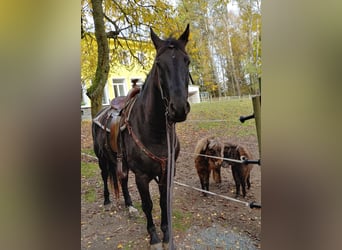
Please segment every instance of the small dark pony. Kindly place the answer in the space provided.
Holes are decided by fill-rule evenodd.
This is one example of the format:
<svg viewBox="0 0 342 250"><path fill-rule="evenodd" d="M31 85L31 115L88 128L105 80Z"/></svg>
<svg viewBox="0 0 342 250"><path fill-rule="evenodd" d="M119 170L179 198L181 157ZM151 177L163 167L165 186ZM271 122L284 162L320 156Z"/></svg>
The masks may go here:
<svg viewBox="0 0 342 250"><path fill-rule="evenodd" d="M171 162L175 162L178 156L180 148L174 127L174 123L185 121L190 110L190 106L188 102L189 66L190 61L185 49L189 35L189 24L186 29L178 39L170 38L166 40L160 39L151 28L151 38L157 52L153 66L140 92L131 98L127 98L124 108L119 113L110 108L106 108L100 112L93 124L94 149L98 158L104 185L105 204L110 203L107 181L109 175L117 195L120 181L126 207L130 207L132 203L127 187L128 169L135 173L135 181L141 198L142 208L147 218L147 230L150 236L150 247L156 249L161 249L163 245L167 248L171 234L168 223L167 195L170 191L170 185L167 174ZM161 229L163 233L162 245L157 233L152 216L152 209L153 205L149 189L149 184L153 179L158 183L160 195L161 219ZM172 155L170 153L170 137L174 148ZM171 127L173 136L169 137ZM119 126L112 125L119 124Z"/></svg>
<svg viewBox="0 0 342 250"><path fill-rule="evenodd" d="M229 162L224 160L223 165L225 167L231 165L232 174L234 179L236 190L235 197L237 198L240 194L240 185L242 188L242 192L244 198L246 195L246 184L249 190L251 186L250 179L250 173L253 167L253 164L238 163L234 162ZM252 155L247 148L243 146L238 144L225 141L224 144L224 158L228 158L238 160L244 161L245 160L252 159Z"/></svg>
<svg viewBox="0 0 342 250"><path fill-rule="evenodd" d="M201 139L197 143L195 149L195 167L200 180L201 188L204 190L209 191L209 180L212 171L215 183L221 183L221 167L223 160L223 155L224 145L219 138L213 136L209 136ZM206 197L206 192L202 194Z"/></svg>

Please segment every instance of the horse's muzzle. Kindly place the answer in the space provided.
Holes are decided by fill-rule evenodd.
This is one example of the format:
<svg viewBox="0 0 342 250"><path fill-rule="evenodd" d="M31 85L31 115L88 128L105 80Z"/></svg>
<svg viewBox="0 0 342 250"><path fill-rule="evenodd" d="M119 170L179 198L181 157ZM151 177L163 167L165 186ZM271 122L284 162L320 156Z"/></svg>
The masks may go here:
<svg viewBox="0 0 342 250"><path fill-rule="evenodd" d="M179 103L174 102L170 102L169 107L169 112L168 117L171 122L181 122L186 120L187 116L187 115L190 111L190 106L189 102L186 101L184 105L180 105Z"/></svg>

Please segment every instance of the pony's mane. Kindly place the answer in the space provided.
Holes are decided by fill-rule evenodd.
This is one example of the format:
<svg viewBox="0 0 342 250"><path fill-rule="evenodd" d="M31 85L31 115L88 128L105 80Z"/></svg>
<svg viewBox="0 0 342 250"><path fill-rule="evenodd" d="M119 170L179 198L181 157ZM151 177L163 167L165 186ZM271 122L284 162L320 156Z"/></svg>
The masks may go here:
<svg viewBox="0 0 342 250"><path fill-rule="evenodd" d="M224 144L225 146L225 150L226 148L229 155L233 157L234 154L235 156L238 152L239 155L244 155L248 157L246 158L252 158L252 155L250 151L244 146L240 144L232 142L225 142Z"/></svg>
<svg viewBox="0 0 342 250"><path fill-rule="evenodd" d="M197 142L194 152L196 154L200 154L202 152L203 148L205 148L207 144L209 138L214 138L212 137L205 137L201 139ZM196 155L195 158L197 157Z"/></svg>

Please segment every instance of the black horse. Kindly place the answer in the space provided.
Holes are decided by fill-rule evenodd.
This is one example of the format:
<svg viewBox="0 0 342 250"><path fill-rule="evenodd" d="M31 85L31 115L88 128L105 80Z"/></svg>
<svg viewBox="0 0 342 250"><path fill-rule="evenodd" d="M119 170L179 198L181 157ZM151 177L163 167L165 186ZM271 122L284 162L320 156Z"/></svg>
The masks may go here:
<svg viewBox="0 0 342 250"><path fill-rule="evenodd" d="M142 201L142 208L147 218L147 230L150 236L150 248L161 249L162 244L157 234L152 215L153 205L149 189L149 184L153 179L158 183L160 195L161 219L161 229L163 233L164 248L169 243L170 237L168 222L167 195L170 191L167 173L174 173L174 171L167 168L174 166L169 162L175 162L179 152L179 143L175 134L174 123L185 121L190 110L190 106L188 102L189 65L190 61L185 49L189 35L189 24L185 31L178 39L170 38L162 41L151 28L151 38L156 50L156 57L152 68L141 90L138 94L126 101L126 105L121 112L118 136L101 136L96 133L104 129L93 122L94 151L102 151L102 155L97 153L105 186L105 203L109 202L107 184L108 172L113 177L115 190L118 195L118 180L120 180L126 206L132 206L127 187L128 168L134 172L136 184ZM111 143L117 143L117 153L112 147L111 151L104 153ZM111 126L110 122L103 122L107 127ZM174 145L174 151L170 150L170 144ZM112 115L106 115L107 119ZM110 129L111 132L116 130Z"/></svg>

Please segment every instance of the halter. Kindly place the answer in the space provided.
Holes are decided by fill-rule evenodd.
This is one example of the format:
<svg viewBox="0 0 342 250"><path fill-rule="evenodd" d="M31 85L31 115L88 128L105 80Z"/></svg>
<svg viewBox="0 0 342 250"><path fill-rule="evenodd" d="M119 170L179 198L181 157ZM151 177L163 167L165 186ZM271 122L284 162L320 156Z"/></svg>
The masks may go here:
<svg viewBox="0 0 342 250"><path fill-rule="evenodd" d="M161 86L161 84L159 74L159 69L157 65L156 64L157 74L157 79L159 91L160 91L160 95L163 101L164 101L165 111L165 116L167 120L168 108L169 104L169 100L165 97L163 89ZM169 44L169 45L159 48L159 50L157 52L156 59L162 54L164 53L166 49L172 49L173 53L172 54L172 58L175 58L174 51L175 46L173 44Z"/></svg>

